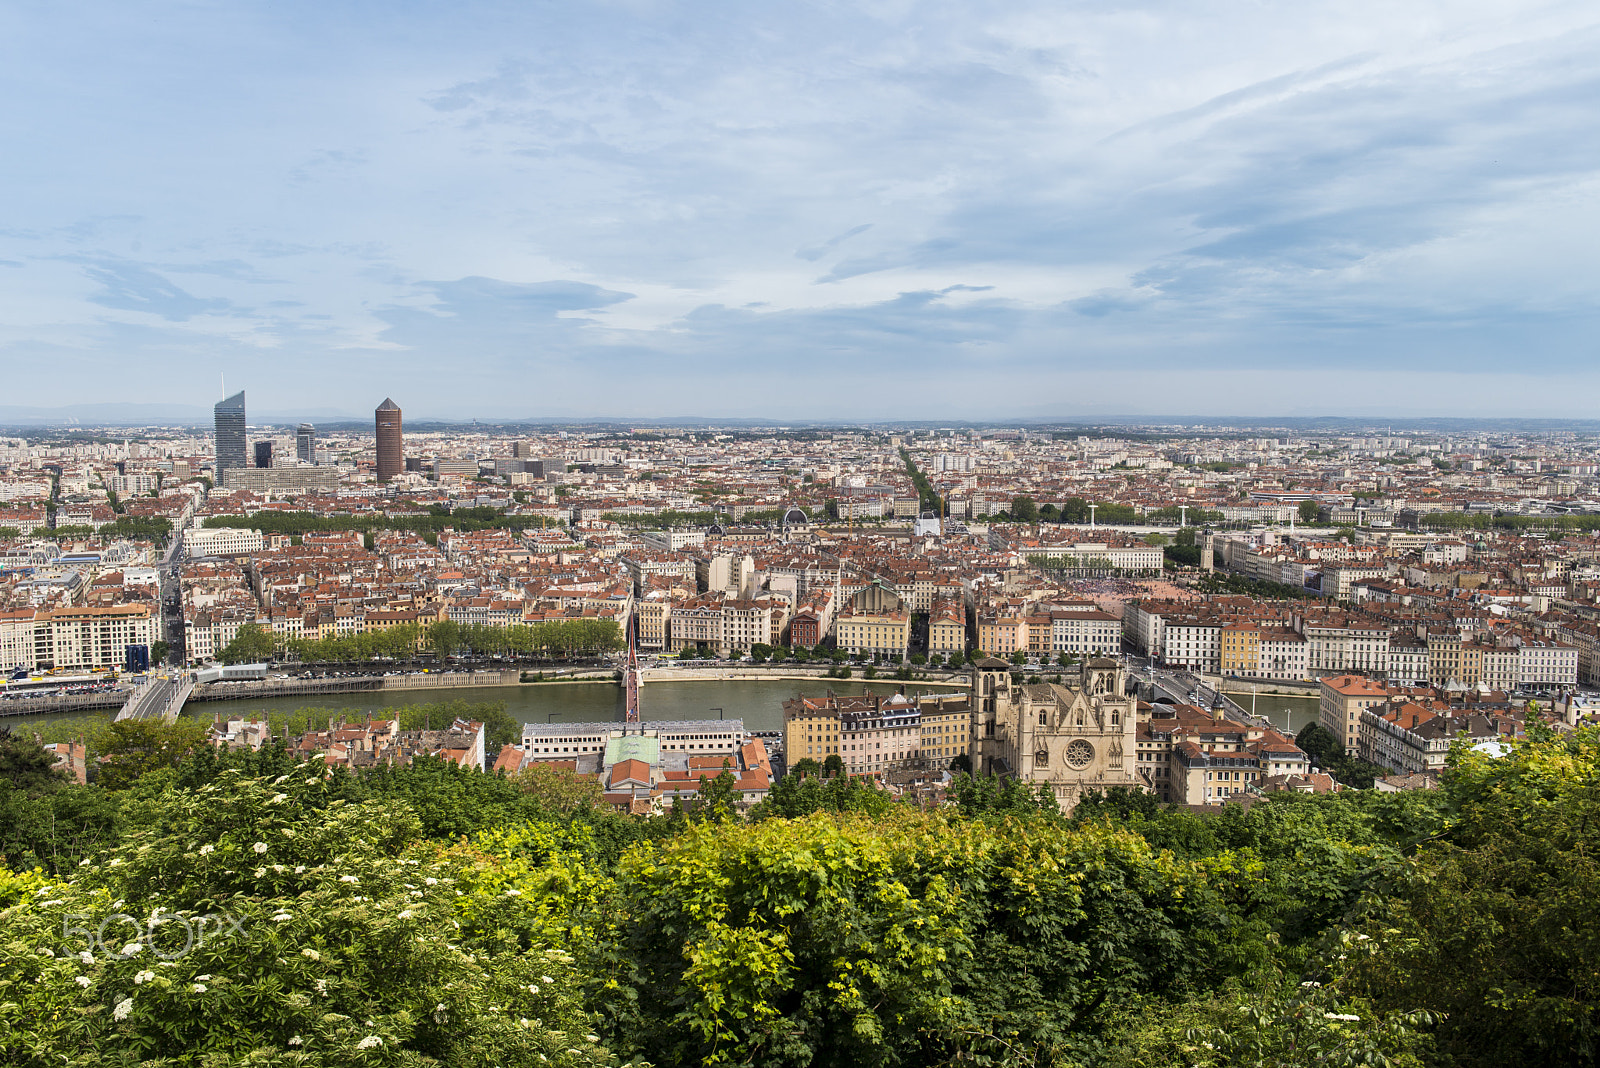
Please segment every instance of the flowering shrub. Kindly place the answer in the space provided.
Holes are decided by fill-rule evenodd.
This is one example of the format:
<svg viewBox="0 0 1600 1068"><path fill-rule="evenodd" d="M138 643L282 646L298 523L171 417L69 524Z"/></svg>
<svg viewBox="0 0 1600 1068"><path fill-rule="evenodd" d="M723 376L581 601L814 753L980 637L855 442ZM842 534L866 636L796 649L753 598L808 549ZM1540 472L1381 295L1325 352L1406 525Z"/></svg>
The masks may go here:
<svg viewBox="0 0 1600 1068"><path fill-rule="evenodd" d="M441 1063L452 1065L598 1065L614 1063L582 1009L569 955L543 938L537 878L509 914L469 852L418 842L416 820L403 805L326 801L319 770L308 765L301 774L272 781L228 775L188 796L172 791L162 798L160 817L69 880L5 874L0 885L0 1063L65 1067L127 1063L353 1065Z"/></svg>

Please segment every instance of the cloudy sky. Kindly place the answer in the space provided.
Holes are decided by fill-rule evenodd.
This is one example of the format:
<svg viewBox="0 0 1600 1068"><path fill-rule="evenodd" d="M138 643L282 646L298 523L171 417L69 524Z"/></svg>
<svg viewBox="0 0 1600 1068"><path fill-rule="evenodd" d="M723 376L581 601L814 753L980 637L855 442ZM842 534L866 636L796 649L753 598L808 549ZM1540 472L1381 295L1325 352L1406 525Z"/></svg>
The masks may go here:
<svg viewBox="0 0 1600 1068"><path fill-rule="evenodd" d="M389 394L413 417L690 415L800 418L1043 418L1101 413L1593 415L1600 366L1600 7L1587 2L1294 0L995 3L780 3L325 2L60 3L14 0L0 8L0 359L6 404L136 401L210 405L222 386L248 389L252 410L367 411Z"/></svg>

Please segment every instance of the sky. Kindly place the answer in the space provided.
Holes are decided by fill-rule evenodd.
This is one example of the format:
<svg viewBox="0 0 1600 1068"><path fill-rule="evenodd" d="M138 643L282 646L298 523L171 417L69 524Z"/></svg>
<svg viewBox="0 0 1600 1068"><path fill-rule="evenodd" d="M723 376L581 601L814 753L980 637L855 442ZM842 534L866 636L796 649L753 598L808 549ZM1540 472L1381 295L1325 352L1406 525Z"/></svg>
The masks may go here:
<svg viewBox="0 0 1600 1068"><path fill-rule="evenodd" d="M951 3L383 2L10 3L0 21L0 404L46 406L117 402L204 405L243 387L253 411L365 414L388 395L414 418L1058 419L1101 414L1591 416L1600 371L1600 6L1503 0Z"/></svg>

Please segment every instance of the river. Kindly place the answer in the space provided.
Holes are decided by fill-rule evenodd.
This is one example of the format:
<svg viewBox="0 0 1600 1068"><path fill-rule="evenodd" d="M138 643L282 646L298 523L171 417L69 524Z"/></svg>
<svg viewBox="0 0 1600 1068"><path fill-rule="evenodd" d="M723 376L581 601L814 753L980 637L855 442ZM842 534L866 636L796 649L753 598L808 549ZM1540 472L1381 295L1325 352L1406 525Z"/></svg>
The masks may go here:
<svg viewBox="0 0 1600 1068"><path fill-rule="evenodd" d="M345 710L364 713L433 702L454 701L501 703L520 722L619 722L624 712L622 687L612 683L545 683L505 687L383 691L195 703L186 706L185 715L210 720L215 714L253 716L290 713L306 708ZM821 695L830 689L840 694L897 693L899 683L820 679L812 680L662 682L641 687L641 712L645 721L725 718L743 720L748 730L781 730L783 702L798 693ZM1293 734L1317 719L1318 701L1315 697L1255 696L1255 712ZM43 728L44 741L63 740L74 723L109 720L109 713L66 713L44 716L16 726L20 729ZM952 687L929 687L908 683L907 692L960 693ZM1251 695L1231 695L1248 711L1251 707Z"/></svg>

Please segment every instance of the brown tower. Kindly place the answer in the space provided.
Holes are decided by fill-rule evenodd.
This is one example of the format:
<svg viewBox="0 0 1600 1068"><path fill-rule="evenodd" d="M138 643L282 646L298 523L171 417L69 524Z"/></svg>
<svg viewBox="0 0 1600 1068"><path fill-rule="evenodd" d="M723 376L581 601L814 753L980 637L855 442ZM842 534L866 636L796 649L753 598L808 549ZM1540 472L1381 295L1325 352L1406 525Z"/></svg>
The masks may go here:
<svg viewBox="0 0 1600 1068"><path fill-rule="evenodd" d="M375 411L377 479L381 482L386 482L404 471L404 461L402 445L402 411L391 399L386 398Z"/></svg>

